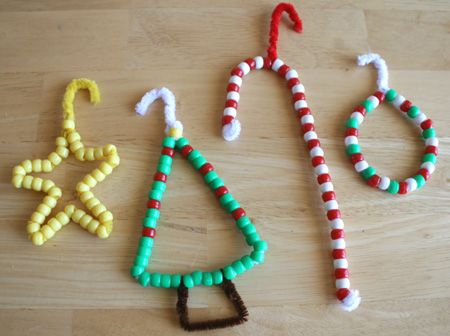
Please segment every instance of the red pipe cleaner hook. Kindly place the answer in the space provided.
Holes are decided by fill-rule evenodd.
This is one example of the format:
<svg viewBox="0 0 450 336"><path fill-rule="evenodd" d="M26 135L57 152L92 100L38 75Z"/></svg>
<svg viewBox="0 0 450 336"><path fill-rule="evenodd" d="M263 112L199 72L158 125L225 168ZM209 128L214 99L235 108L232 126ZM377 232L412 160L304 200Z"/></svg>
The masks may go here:
<svg viewBox="0 0 450 336"><path fill-rule="evenodd" d="M297 32L302 32L302 22L297 12L292 4L288 3L279 3L275 8L273 12L270 26L269 41L269 46L267 52L269 59L273 60L278 57L277 52L277 45L279 32L278 30L282 14L284 12L288 13L289 17L294 24L293 29Z"/></svg>

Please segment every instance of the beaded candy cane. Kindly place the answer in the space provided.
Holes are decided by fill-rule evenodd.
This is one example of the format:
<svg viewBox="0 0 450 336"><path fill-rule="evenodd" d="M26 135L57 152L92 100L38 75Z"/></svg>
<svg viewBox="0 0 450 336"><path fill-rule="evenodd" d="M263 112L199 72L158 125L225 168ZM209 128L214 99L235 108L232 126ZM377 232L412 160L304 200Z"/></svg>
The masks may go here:
<svg viewBox="0 0 450 336"><path fill-rule="evenodd" d="M363 66L372 63L378 71L378 81L377 79L378 90L359 105L355 109L346 123L345 142L347 152L356 171L366 180L368 185L393 194L406 194L422 187L434 171L438 153L438 140L431 121L421 110L388 86L388 72L386 62L377 54L366 54L358 57L358 65ZM381 177L376 174L376 170L366 162L361 152L361 148L358 142L358 128L368 114L378 107L385 100L389 102L417 125L421 131L426 146L421 165L417 173L413 176L399 182L386 176Z"/></svg>
<svg viewBox="0 0 450 336"><path fill-rule="evenodd" d="M258 56L247 59L239 64L232 70L227 89L227 98L222 120L224 140L231 141L237 139L242 127L236 118L238 103L240 96L239 92L242 84L242 78L254 69L270 69L285 79L293 96L294 108L297 113L304 139L308 148L323 200L331 229L331 241L333 261L335 272L336 296L341 301L341 306L344 310L351 311L357 308L361 300L358 290L350 290L348 263L346 256L344 234L344 223L341 216L328 167L325 163L324 153L314 126L314 119L305 99L305 88L300 82L297 71L285 64L277 55L278 28L282 13L287 12L294 23L294 30L300 33L302 29L302 23L293 5L285 3L281 3L273 10L270 32L269 46L267 50L267 57Z"/></svg>
<svg viewBox="0 0 450 336"><path fill-rule="evenodd" d="M143 287L177 288L178 297L177 308L181 326L187 331L221 328L239 324L247 321L248 312L234 285L230 280L259 264L263 263L267 244L262 240L242 207L233 197L215 171L213 166L204 158L198 150L193 149L186 138L182 137L183 127L180 121L176 120L175 110L176 106L175 98L172 92L165 88L151 90L145 94L136 106L136 112L143 116L150 105L157 99L162 99L165 105L164 110L167 134L162 143L163 148L157 168L147 204L148 209L143 220L143 229L131 274ZM211 271L203 271L197 270L188 274L162 274L157 272L151 273L146 271L152 251L157 224L160 214L161 201L166 187L166 182L170 173L175 150L179 151L203 177L205 181L214 193L223 207L235 219L238 229L244 234L247 244L254 249L250 254L238 259L222 268ZM225 294L233 304L238 314L236 317L202 322L190 322L187 309L188 289L198 285L210 286L215 285L221 287Z"/></svg>
<svg viewBox="0 0 450 336"><path fill-rule="evenodd" d="M46 193L47 195L32 214L27 226L27 230L29 237L35 245L42 245L71 220L79 224L83 228L101 238L106 238L110 235L113 225L113 215L94 195L91 190L108 175L112 173L113 169L119 165L120 160L115 146L110 144L103 147L88 148L82 143L81 138L75 127L75 120L73 103L76 92L80 89L89 89L91 102L96 105L100 100L100 94L96 83L88 79L75 79L67 86L63 101L63 113L62 134L56 140L56 150L49 154L47 159L25 160L14 168L12 182L16 188L23 188ZM31 173L50 173L68 157L71 152L78 161L90 161L107 159L100 166L87 175L76 186L77 193L82 203L92 212L93 217L71 203L61 211L44 223L62 195L61 189L51 180L29 175Z"/></svg>

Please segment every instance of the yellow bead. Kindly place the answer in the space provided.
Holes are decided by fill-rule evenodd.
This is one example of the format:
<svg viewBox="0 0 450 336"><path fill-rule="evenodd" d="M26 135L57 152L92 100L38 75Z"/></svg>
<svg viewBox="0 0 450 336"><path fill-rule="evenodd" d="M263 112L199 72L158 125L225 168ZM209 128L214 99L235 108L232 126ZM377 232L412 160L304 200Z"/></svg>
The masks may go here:
<svg viewBox="0 0 450 336"><path fill-rule="evenodd" d="M82 148L78 149L75 153L75 155L76 159L80 161L84 161L85 159L85 150L83 146Z"/></svg>
<svg viewBox="0 0 450 336"><path fill-rule="evenodd" d="M83 226L81 227L86 228L93 219L90 215L86 214L84 214L80 220L79 222L80 226Z"/></svg>
<svg viewBox="0 0 450 336"><path fill-rule="evenodd" d="M104 162L103 161L100 165L99 169L107 176L107 175L111 174L111 173L113 169L108 163Z"/></svg>
<svg viewBox="0 0 450 336"><path fill-rule="evenodd" d="M56 152L52 152L48 157L49 161L55 166L57 166L61 163L62 159Z"/></svg>
<svg viewBox="0 0 450 336"><path fill-rule="evenodd" d="M167 134L171 137L175 137L173 138L178 139L182 137L182 133L183 133L182 129L176 128L170 128L169 130L169 134Z"/></svg>
<svg viewBox="0 0 450 336"><path fill-rule="evenodd" d="M55 142L56 144L56 146L66 147L68 146L68 142L67 142L66 138L62 137L57 137Z"/></svg>
<svg viewBox="0 0 450 336"><path fill-rule="evenodd" d="M26 176L24 176L22 183L23 188L27 189L31 189L32 185L33 177L28 175Z"/></svg>
<svg viewBox="0 0 450 336"><path fill-rule="evenodd" d="M67 158L69 154L69 150L65 147L59 146L57 147L55 152L62 158Z"/></svg>
<svg viewBox="0 0 450 336"><path fill-rule="evenodd" d="M94 151L94 155L96 160L99 160L103 158L104 157L103 148L99 147L101 148L95 148Z"/></svg>
<svg viewBox="0 0 450 336"><path fill-rule="evenodd" d="M43 178L35 177L32 182L32 189L36 191L40 191L42 190L43 182L45 180L41 179Z"/></svg>
<svg viewBox="0 0 450 336"><path fill-rule="evenodd" d="M85 203L90 199L94 197L93 193L90 191L86 191L88 192L82 192L84 193L80 194L80 198L81 202Z"/></svg>
<svg viewBox="0 0 450 336"><path fill-rule="evenodd" d="M66 138L68 142L68 144L72 145L73 143L80 142L81 138L80 134L78 132L74 131L68 134Z"/></svg>
<svg viewBox="0 0 450 336"><path fill-rule="evenodd" d="M103 226L99 226L96 231L97 236L102 239L108 238L109 234L106 228L102 225Z"/></svg>
<svg viewBox="0 0 450 336"><path fill-rule="evenodd" d="M32 168L33 172L34 172L38 173L42 171L42 160L38 159L36 159L32 161Z"/></svg>
<svg viewBox="0 0 450 336"><path fill-rule="evenodd" d="M89 186L86 184L82 182L79 182L76 187L77 192L82 193L90 190Z"/></svg>
<svg viewBox="0 0 450 336"><path fill-rule="evenodd" d="M94 161L95 159L94 153L94 149L92 148L86 148L85 150L85 154L84 156L85 160L90 161Z"/></svg>
<svg viewBox="0 0 450 336"><path fill-rule="evenodd" d="M117 153L117 149L116 146L115 146L111 144L108 144L103 147L103 152L105 156L111 155L112 154Z"/></svg>
<svg viewBox="0 0 450 336"><path fill-rule="evenodd" d="M20 166L15 166L13 170L13 175L25 175L26 173L25 169L22 166L18 165Z"/></svg>
<svg viewBox="0 0 450 336"><path fill-rule="evenodd" d="M33 243L36 245L40 246L41 245L44 243L44 236L40 231L33 233L31 238Z"/></svg>
<svg viewBox="0 0 450 336"><path fill-rule="evenodd" d="M70 221L70 219L65 212L59 212L55 217L61 224L62 226L67 225Z"/></svg>
<svg viewBox="0 0 450 336"><path fill-rule="evenodd" d="M42 214L36 211L34 211L30 219L30 221L40 224L44 223L46 217Z"/></svg>
<svg viewBox="0 0 450 336"><path fill-rule="evenodd" d="M71 204L69 205L67 205L64 209L64 213L69 217L71 217L73 213L74 213L77 208L76 209L75 205Z"/></svg>
<svg viewBox="0 0 450 336"><path fill-rule="evenodd" d="M107 161L112 167L117 167L120 163L120 159L118 155L114 154L108 158Z"/></svg>
<svg viewBox="0 0 450 336"><path fill-rule="evenodd" d="M63 121L62 125L63 129L71 130L75 129L75 122L72 120L67 120L67 119Z"/></svg>
<svg viewBox="0 0 450 336"><path fill-rule="evenodd" d="M25 170L28 173L32 172L32 164L31 160L26 160L22 162L21 165Z"/></svg>
<svg viewBox="0 0 450 336"><path fill-rule="evenodd" d="M94 169L91 174L94 178L95 179L99 182L103 181L106 177L99 169Z"/></svg>
<svg viewBox="0 0 450 336"><path fill-rule="evenodd" d="M35 232L39 231L40 227L40 225L39 224L35 222L29 221L27 225L27 233L29 234L33 234Z"/></svg>
<svg viewBox="0 0 450 336"><path fill-rule="evenodd" d="M54 198L50 196L45 196L43 200L43 204L44 204L48 206L52 209L56 206L57 202L58 201Z"/></svg>
<svg viewBox="0 0 450 336"><path fill-rule="evenodd" d="M84 148L84 146L80 141L76 141L76 142L71 143L69 149L70 147L70 151L74 153L83 148Z"/></svg>
<svg viewBox="0 0 450 336"><path fill-rule="evenodd" d="M71 216L72 220L77 223L79 223L81 219L85 214L85 212L84 211L80 209L76 209L74 213Z"/></svg>
<svg viewBox="0 0 450 336"><path fill-rule="evenodd" d="M43 172L48 173L52 171L53 170L52 163L47 159L46 159L42 161L42 170Z"/></svg>
<svg viewBox="0 0 450 336"><path fill-rule="evenodd" d="M94 197L92 198L85 203L85 204L88 209L92 209L95 206L99 204L101 204L99 200L96 198Z"/></svg>
<svg viewBox="0 0 450 336"><path fill-rule="evenodd" d="M58 199L62 196L62 192L61 189L55 186L49 190L47 195L53 198Z"/></svg>
<svg viewBox="0 0 450 336"><path fill-rule="evenodd" d="M55 232L59 231L62 227L63 225L57 219L53 218L51 219L50 219L47 225L51 227Z"/></svg>
<svg viewBox="0 0 450 336"><path fill-rule="evenodd" d="M106 222L102 222L103 225L106 229L109 235L110 232L111 234L111 232L113 228L113 223L112 221L108 221Z"/></svg>
<svg viewBox="0 0 450 336"><path fill-rule="evenodd" d="M97 180L96 180L89 174L84 177L83 182L89 186L90 188L94 188L96 186L97 182Z"/></svg>
<svg viewBox="0 0 450 336"><path fill-rule="evenodd" d="M55 187L55 183L53 181L49 180L44 180L43 184L42 185L42 191L44 192L48 192L48 190L50 190L54 185Z"/></svg>
<svg viewBox="0 0 450 336"><path fill-rule="evenodd" d="M23 187L22 186L22 185L24 177L23 175L17 175L13 176L12 180L12 184L17 188Z"/></svg>
<svg viewBox="0 0 450 336"><path fill-rule="evenodd" d="M43 203L42 203L37 207L36 211L40 213L46 217L50 214L52 209L47 205Z"/></svg>
<svg viewBox="0 0 450 336"><path fill-rule="evenodd" d="M111 212L110 211L106 211L102 213L101 213L99 217L99 220L103 223L110 221L113 221L113 216Z"/></svg>
<svg viewBox="0 0 450 336"><path fill-rule="evenodd" d="M87 227L88 232L93 233L91 234L95 234L98 227L100 223L96 220L92 220L92 222L91 220Z"/></svg>
<svg viewBox="0 0 450 336"><path fill-rule="evenodd" d="M45 225L41 228L41 232L42 232L44 236L47 240L53 237L55 233L55 232L49 225Z"/></svg>
<svg viewBox="0 0 450 336"><path fill-rule="evenodd" d="M91 208L91 211L95 217L97 217L107 210L105 206L102 204L100 203Z"/></svg>

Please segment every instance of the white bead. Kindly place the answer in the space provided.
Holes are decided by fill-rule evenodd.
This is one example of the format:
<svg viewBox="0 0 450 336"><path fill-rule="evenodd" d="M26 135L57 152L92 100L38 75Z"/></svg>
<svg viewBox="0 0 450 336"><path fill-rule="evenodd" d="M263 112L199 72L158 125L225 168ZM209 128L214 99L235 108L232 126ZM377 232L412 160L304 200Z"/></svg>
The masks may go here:
<svg viewBox="0 0 450 336"><path fill-rule="evenodd" d="M325 174L329 173L329 169L327 165L325 164L321 164L315 167L314 168L315 173L318 175Z"/></svg>
<svg viewBox="0 0 450 336"><path fill-rule="evenodd" d="M419 126L421 123L427 119L427 116L422 112L421 112L412 120L416 123L415 124Z"/></svg>
<svg viewBox="0 0 450 336"><path fill-rule="evenodd" d="M227 93L227 101L228 99L235 100L237 102L239 102L240 96L239 92L231 91Z"/></svg>
<svg viewBox="0 0 450 336"><path fill-rule="evenodd" d="M314 122L314 117L312 115L308 114L303 116L302 115L301 122L302 125L310 123L313 124Z"/></svg>
<svg viewBox="0 0 450 336"><path fill-rule="evenodd" d="M439 142L438 138L434 137L432 137L425 140L426 147L427 146L433 146L438 147Z"/></svg>
<svg viewBox="0 0 450 336"><path fill-rule="evenodd" d="M257 56L254 58L255 64L255 69L259 69L258 70L263 68L264 66L264 61L263 57L259 56Z"/></svg>
<svg viewBox="0 0 450 336"><path fill-rule="evenodd" d="M367 100L371 102L372 102L372 103L374 107L374 109L378 107L380 102L378 98L377 97L372 95L373 96L368 97Z"/></svg>
<svg viewBox="0 0 450 336"><path fill-rule="evenodd" d="M237 66L243 71L244 75L244 76L248 74L250 71L251 70L249 65L246 62L242 62Z"/></svg>
<svg viewBox="0 0 450 336"><path fill-rule="evenodd" d="M345 145L348 146L351 144L358 144L358 138L355 136L349 136L345 137Z"/></svg>
<svg viewBox="0 0 450 336"><path fill-rule="evenodd" d="M313 147L310 151L310 155L311 157L320 156L324 156L324 152L321 147L317 146L315 147Z"/></svg>
<svg viewBox="0 0 450 336"><path fill-rule="evenodd" d="M394 106L398 109L400 110L400 107L406 99L402 95L398 94L395 99L391 102L393 106Z"/></svg>
<svg viewBox="0 0 450 336"><path fill-rule="evenodd" d="M378 187L380 190L384 190L388 189L388 188L390 184L390 178L386 176L382 176L379 184Z"/></svg>
<svg viewBox="0 0 450 336"><path fill-rule="evenodd" d="M369 165L367 161L363 160L358 162L354 165L355 170L359 173L369 167Z"/></svg>
<svg viewBox="0 0 450 336"><path fill-rule="evenodd" d="M293 94L298 93L304 93L305 91L304 85L300 83L301 84L298 84L294 86L293 86L291 90Z"/></svg>
<svg viewBox="0 0 450 336"><path fill-rule="evenodd" d="M229 82L229 83L233 83L240 87L242 84L242 78L236 75L234 75L230 77Z"/></svg>
<svg viewBox="0 0 450 336"><path fill-rule="evenodd" d="M295 111L296 110L300 110L298 109L303 108L307 107L307 104L305 100L297 100L294 104Z"/></svg>
<svg viewBox="0 0 450 336"><path fill-rule="evenodd" d="M357 123L360 124L364 121L364 116L359 112L356 111L351 114L351 118L355 119L359 122Z"/></svg>
<svg viewBox="0 0 450 336"><path fill-rule="evenodd" d="M350 282L348 278L343 278L341 279L337 279L336 282L336 288L340 289L341 288L350 288Z"/></svg>
<svg viewBox="0 0 450 336"><path fill-rule="evenodd" d="M348 263L347 259L336 259L333 261L333 265L335 269L338 268L348 269Z"/></svg>
<svg viewBox="0 0 450 336"><path fill-rule="evenodd" d="M282 65L284 65L284 63L281 59L277 58L272 64L272 70L276 72L277 72Z"/></svg>
<svg viewBox="0 0 450 336"><path fill-rule="evenodd" d="M325 203L325 207L327 211L337 209L339 208L338 205L337 201L335 200L330 200Z"/></svg>
<svg viewBox="0 0 450 336"><path fill-rule="evenodd" d="M330 182L326 182L322 184L319 187L319 188L322 193L330 191L333 191L334 189L333 184Z"/></svg>
<svg viewBox="0 0 450 336"><path fill-rule="evenodd" d="M309 131L304 134L304 139L306 142L313 139L317 139L317 135L316 132L312 131Z"/></svg>
<svg viewBox="0 0 450 336"><path fill-rule="evenodd" d="M341 218L337 218L330 221L330 225L331 229L343 229L344 227L344 223L342 219Z"/></svg>
<svg viewBox="0 0 450 336"><path fill-rule="evenodd" d="M231 116L236 117L237 113L236 109L232 107L228 107L224 109L224 115L227 116Z"/></svg>
<svg viewBox="0 0 450 336"><path fill-rule="evenodd" d="M345 241L343 238L339 238L331 241L332 249L345 249L346 246Z"/></svg>
<svg viewBox="0 0 450 336"><path fill-rule="evenodd" d="M421 168L424 168L428 170L431 175L435 170L435 166L432 162L426 161L421 164Z"/></svg>
<svg viewBox="0 0 450 336"><path fill-rule="evenodd" d="M292 69L291 69L286 73L285 78L286 80L290 80L292 78L298 78L298 74L296 70Z"/></svg>
<svg viewBox="0 0 450 336"><path fill-rule="evenodd" d="M417 189L417 181L413 178L408 178L404 181L407 183L407 191L410 192L411 192Z"/></svg>

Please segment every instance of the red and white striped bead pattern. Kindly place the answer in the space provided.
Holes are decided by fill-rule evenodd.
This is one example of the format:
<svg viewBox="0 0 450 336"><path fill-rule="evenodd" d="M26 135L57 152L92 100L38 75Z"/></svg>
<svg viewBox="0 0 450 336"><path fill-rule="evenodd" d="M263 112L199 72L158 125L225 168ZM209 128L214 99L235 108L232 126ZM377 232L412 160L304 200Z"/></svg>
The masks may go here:
<svg viewBox="0 0 450 336"><path fill-rule="evenodd" d="M310 154L311 160L325 207L331 231L331 241L333 261L335 273L336 295L345 310L351 311L357 308L361 300L358 290L350 290L348 263L346 256L344 234L344 223L342 219L328 167L325 162L324 152L320 144L314 125L314 119L308 106L305 95L305 88L300 82L297 71L291 68L278 58L273 60L266 57L259 56L245 60L238 65L231 71L231 75L227 89L227 98L222 120L223 128L223 136L228 142L238 138L241 128L240 124L236 117L242 82L242 78L254 69L270 69L282 76L286 80L293 97L293 104L299 120L304 139Z"/></svg>

